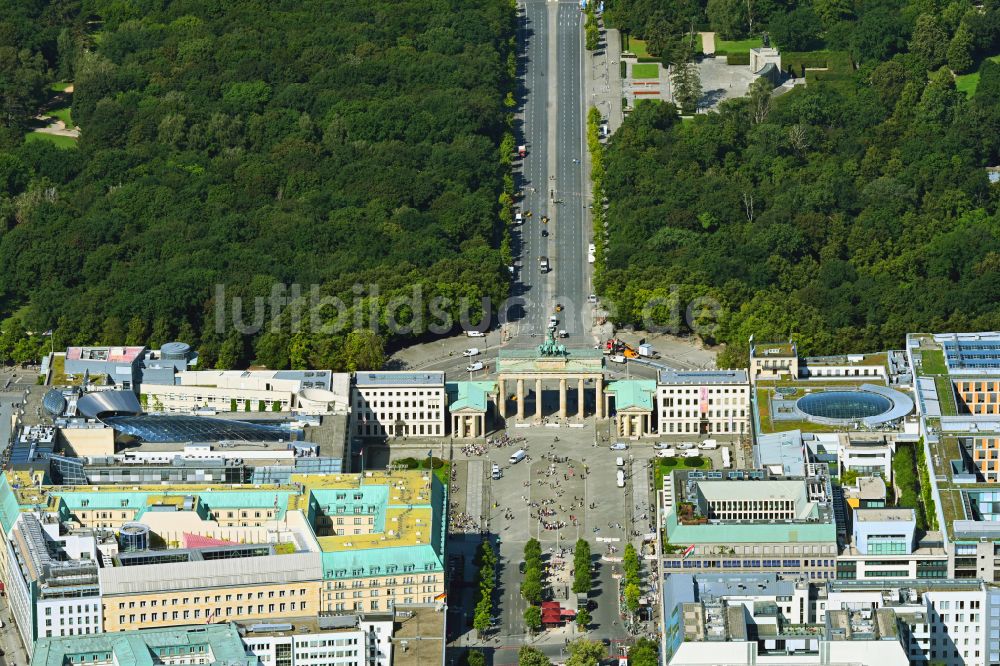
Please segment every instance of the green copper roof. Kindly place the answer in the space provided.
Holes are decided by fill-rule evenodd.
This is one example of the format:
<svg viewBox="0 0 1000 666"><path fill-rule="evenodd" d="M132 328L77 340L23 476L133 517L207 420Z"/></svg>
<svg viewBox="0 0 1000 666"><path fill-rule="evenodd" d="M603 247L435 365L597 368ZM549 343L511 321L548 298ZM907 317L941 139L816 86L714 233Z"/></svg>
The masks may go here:
<svg viewBox="0 0 1000 666"><path fill-rule="evenodd" d="M609 383L605 391L615 394L615 408L620 411L626 409L640 409L652 412L657 384L655 380L622 380Z"/></svg>
<svg viewBox="0 0 1000 666"><path fill-rule="evenodd" d="M666 536L671 543L680 545L710 543L795 543L836 542L836 527L834 521L805 523L763 523L683 525L678 524L675 511L671 510L666 517Z"/></svg>
<svg viewBox="0 0 1000 666"><path fill-rule="evenodd" d="M20 512L19 506L12 489L5 475L0 474L0 524L2 524L4 533L8 534L14 523L17 519Z"/></svg>
<svg viewBox="0 0 1000 666"><path fill-rule="evenodd" d="M486 381L460 381L446 383L446 390L449 402L449 411L453 412L458 410L467 409L483 412L487 410L488 396L496 391L496 382Z"/></svg>
<svg viewBox="0 0 1000 666"><path fill-rule="evenodd" d="M534 373L543 374L550 373L554 374L569 373L598 373L603 371L604 356L601 351L588 348L578 349L566 349L565 355L553 356L542 356L537 349L501 349L498 356L497 363L498 373Z"/></svg>
<svg viewBox="0 0 1000 666"><path fill-rule="evenodd" d="M147 629L98 634L42 638L37 640L30 666L63 666L68 663L114 662L118 666L154 666L170 659L183 658L191 663L204 658L206 664L225 664L229 666L254 666L258 661L256 657L248 656L235 624L225 623Z"/></svg>

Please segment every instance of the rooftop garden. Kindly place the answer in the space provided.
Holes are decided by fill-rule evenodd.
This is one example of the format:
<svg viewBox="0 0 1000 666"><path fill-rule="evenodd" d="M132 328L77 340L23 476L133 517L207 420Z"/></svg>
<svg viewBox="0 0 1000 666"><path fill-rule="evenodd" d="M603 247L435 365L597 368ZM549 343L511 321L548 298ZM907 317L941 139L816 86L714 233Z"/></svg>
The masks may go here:
<svg viewBox="0 0 1000 666"><path fill-rule="evenodd" d="M921 369L921 373L925 375L947 375L948 372L943 351L939 350L934 350L926 349L919 352Z"/></svg>
<svg viewBox="0 0 1000 666"><path fill-rule="evenodd" d="M708 523L708 518L700 515L695 504L688 502L679 502L676 509L679 524L684 525L702 525Z"/></svg>
<svg viewBox="0 0 1000 666"><path fill-rule="evenodd" d="M656 458L654 462L654 482L656 490L662 490L663 478L675 469L711 469L712 465L711 460L700 456L691 458L682 457L676 458Z"/></svg>

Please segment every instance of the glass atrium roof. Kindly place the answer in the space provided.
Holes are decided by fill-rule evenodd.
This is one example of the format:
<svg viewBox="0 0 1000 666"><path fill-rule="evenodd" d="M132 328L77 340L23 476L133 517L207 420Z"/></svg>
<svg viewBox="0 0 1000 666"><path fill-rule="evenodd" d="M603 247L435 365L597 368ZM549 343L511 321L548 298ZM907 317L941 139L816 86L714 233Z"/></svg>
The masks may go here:
<svg viewBox="0 0 1000 666"><path fill-rule="evenodd" d="M279 425L263 424L223 419L181 415L133 415L129 416L111 416L101 420L121 433L133 436L145 442L198 442L221 441L293 441L299 439L299 432Z"/></svg>

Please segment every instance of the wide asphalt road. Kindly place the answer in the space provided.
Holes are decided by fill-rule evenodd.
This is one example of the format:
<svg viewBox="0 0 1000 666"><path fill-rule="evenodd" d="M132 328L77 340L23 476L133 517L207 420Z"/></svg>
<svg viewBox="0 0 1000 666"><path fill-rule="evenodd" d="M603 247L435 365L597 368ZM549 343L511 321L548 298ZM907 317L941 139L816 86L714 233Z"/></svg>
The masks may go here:
<svg viewBox="0 0 1000 666"><path fill-rule="evenodd" d="M531 342L530 333L544 333L548 314L546 291L549 275L541 274L539 268L540 256L549 256L549 241L542 236L542 216L551 215L548 185L549 116L548 109L550 94L546 78L553 78L549 70L549 53L547 40L550 30L549 9L544 1L527 2L522 17L519 42L521 49L523 120L519 143L527 146L528 155L521 161L521 172L516 186L525 194L519 208L525 214L531 211L532 217L525 217L524 224L515 229L515 249L520 249L520 260L513 291L514 295L523 297L526 303L522 312L511 314L515 321L514 328L520 340Z"/></svg>
<svg viewBox="0 0 1000 666"><path fill-rule="evenodd" d="M556 302L564 306L558 328L569 332L568 345L590 345L583 333L589 329L589 265L587 261L588 228L584 190L584 161L583 18L576 1L525 0L519 39L522 47L522 120L518 143L527 145L528 155L521 162L516 186L525 194L519 210L532 213L515 232L515 247L520 259L513 294L526 299L523 312L512 312L514 346L536 345L545 333ZM546 274L540 273L539 262L542 256L548 257L551 270ZM541 221L543 215L551 219L546 226Z"/></svg>
<svg viewBox="0 0 1000 666"><path fill-rule="evenodd" d="M583 56L583 15L576 3L558 3L558 28L556 36L557 60L557 125L555 133L555 193L557 213L553 233L556 259L555 268L555 293L564 307L559 328L567 330L570 337L566 344L577 345L586 344L582 319L586 307L586 290L588 268L586 246L584 183L584 96L582 76Z"/></svg>

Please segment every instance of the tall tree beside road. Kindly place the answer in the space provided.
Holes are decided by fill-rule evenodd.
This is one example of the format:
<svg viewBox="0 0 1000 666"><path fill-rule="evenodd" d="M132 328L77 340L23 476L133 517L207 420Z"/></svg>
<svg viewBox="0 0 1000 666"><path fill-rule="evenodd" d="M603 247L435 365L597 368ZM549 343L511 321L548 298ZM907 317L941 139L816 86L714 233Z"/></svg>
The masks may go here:
<svg viewBox="0 0 1000 666"><path fill-rule="evenodd" d="M585 32L585 46L588 51L593 51L598 48L600 40L600 32L598 20L592 7L587 9L586 15Z"/></svg>
<svg viewBox="0 0 1000 666"><path fill-rule="evenodd" d="M518 666L551 666L551 662L547 656L538 649L532 646L524 645L518 650Z"/></svg>
<svg viewBox="0 0 1000 666"><path fill-rule="evenodd" d="M355 329L349 333L344 344L343 351L344 362L343 366L351 372L362 370L380 370L385 363L384 342L375 331L368 329Z"/></svg>
<svg viewBox="0 0 1000 666"><path fill-rule="evenodd" d="M540 606L534 605L530 605L525 610L523 616L526 627L532 632L536 632L542 628L542 618Z"/></svg>
<svg viewBox="0 0 1000 666"><path fill-rule="evenodd" d="M598 666L606 656L606 649L602 642L583 638L579 638L569 643L568 647L569 655L566 661L566 666Z"/></svg>
<svg viewBox="0 0 1000 666"><path fill-rule="evenodd" d="M589 544L586 540L581 538L576 543L574 550L574 581L572 587L572 591L577 594L588 594L592 586L591 561L591 550Z"/></svg>
<svg viewBox="0 0 1000 666"><path fill-rule="evenodd" d="M531 604L539 604L542 599L544 586L542 581L543 575L542 553L540 544L537 539L531 538L526 543L524 549L524 578L521 584L521 596Z"/></svg>
<svg viewBox="0 0 1000 666"><path fill-rule="evenodd" d="M576 618L576 623L581 630L586 630L592 620L591 615L587 608L579 608Z"/></svg>
<svg viewBox="0 0 1000 666"><path fill-rule="evenodd" d="M629 613L634 614L638 611L639 606L639 602L641 595L641 591L638 585L633 583L626 584L623 592L624 602L624 606Z"/></svg>
<svg viewBox="0 0 1000 666"><path fill-rule="evenodd" d="M659 643L643 637L638 639L629 651L628 655L629 661L629 666L658 666L658 651Z"/></svg>

